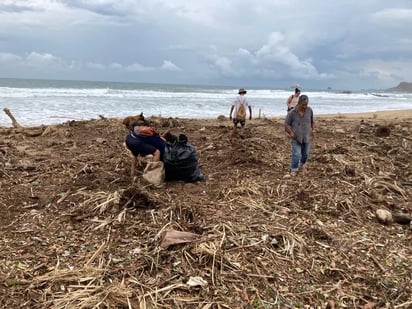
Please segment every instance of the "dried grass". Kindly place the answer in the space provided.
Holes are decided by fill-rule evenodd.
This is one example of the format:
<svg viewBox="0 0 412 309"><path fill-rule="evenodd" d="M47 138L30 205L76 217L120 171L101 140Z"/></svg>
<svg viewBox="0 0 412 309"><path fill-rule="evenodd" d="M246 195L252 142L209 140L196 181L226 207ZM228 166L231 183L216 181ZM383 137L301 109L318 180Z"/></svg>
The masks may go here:
<svg viewBox="0 0 412 309"><path fill-rule="evenodd" d="M280 308L325 307L328 299L333 299L340 308L360 308L370 302L375 302L377 308L410 308L411 283L410 276L412 253L409 242L410 232L406 226L381 226L374 217L377 208L411 212L411 187L402 184L410 182L410 155L401 145L403 136L395 128L384 141L375 136L373 125L365 125L362 132L358 133L354 123L351 133L337 138L335 134L324 133L314 144L307 175L294 178L284 178L289 162L289 145L281 133L282 123L275 120L263 120L248 128L249 134L260 138L247 138L240 142L226 138L227 128L213 127L207 137L199 130L200 124L193 122L185 124L197 146L202 150L202 171L211 178L200 184L168 183L162 191L151 190L138 181L131 183L127 176L128 158L118 159L118 153L124 154L124 146L114 142L108 148L105 159L94 165L96 158L83 149L77 153L78 163L71 163L73 156L64 163L38 165L37 169L45 173L22 177L19 170L2 169L6 180L20 175L21 183L18 193L12 186L4 187L16 196L23 194L32 202L24 205L4 226L5 234L1 249L17 261L7 260L1 269L9 294L19 292L22 300L13 302L36 308ZM202 235L194 241L174 244L164 249L160 247L162 236L169 229ZM33 182L46 183L50 166L55 166L54 174L60 173L59 184L49 183L51 194L45 200ZM191 286L187 284L190 277L202 277L207 286ZM119 132L117 124L101 120L101 128ZM62 127L74 136L86 131L84 127ZM4 198L0 205L12 210L10 199ZM7 148L0 158L15 153L15 149ZM344 121L347 130L348 120L341 115L336 121ZM35 248L30 254L22 251ZM14 253L22 249L21 257ZM0 303L6 303L5 298L0 298ZM48 133L43 138L55 136Z"/></svg>

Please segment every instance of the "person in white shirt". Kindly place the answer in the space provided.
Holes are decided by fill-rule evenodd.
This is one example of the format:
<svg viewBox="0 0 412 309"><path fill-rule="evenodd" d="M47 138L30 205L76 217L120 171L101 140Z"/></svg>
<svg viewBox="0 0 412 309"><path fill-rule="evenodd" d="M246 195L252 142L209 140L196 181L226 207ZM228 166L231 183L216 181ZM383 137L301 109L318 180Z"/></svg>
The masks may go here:
<svg viewBox="0 0 412 309"><path fill-rule="evenodd" d="M250 111L249 112L249 120L253 119L252 118L252 110L251 106L248 101L246 95L247 91L242 87L238 92L238 96L231 106L229 118L233 121L234 126L232 134L234 137L237 133L238 124L240 124L240 136L243 140L244 136L244 131L246 123L246 110ZM233 119L232 114L234 110Z"/></svg>
<svg viewBox="0 0 412 309"><path fill-rule="evenodd" d="M300 97L301 92L299 88L295 88L295 93L291 95L288 99L286 103L287 105L287 112L288 112L294 108L295 108L299 100L299 95Z"/></svg>

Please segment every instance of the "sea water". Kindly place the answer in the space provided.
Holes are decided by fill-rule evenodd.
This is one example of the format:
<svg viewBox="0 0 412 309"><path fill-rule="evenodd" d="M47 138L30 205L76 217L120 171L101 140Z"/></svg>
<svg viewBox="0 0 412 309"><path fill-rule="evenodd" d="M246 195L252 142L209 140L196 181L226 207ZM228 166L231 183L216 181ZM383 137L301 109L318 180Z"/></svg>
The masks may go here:
<svg viewBox="0 0 412 309"><path fill-rule="evenodd" d="M0 109L8 108L22 126L32 126L54 124L75 120L97 119L101 116L108 118L119 118L143 112L145 116L153 116L191 118L216 118L220 115L229 116L230 106L237 94L238 88L232 87L153 84L110 82L72 81L34 80L22 79L0 79ZM411 108L412 93L402 93L373 90L357 92L332 90L307 90L302 87L302 94L309 95L309 103L315 114L328 114L369 112L389 110L402 110ZM245 85L240 85L248 90L247 96L252 107L254 116L258 116L260 110L262 117L284 116L286 112L286 100L294 92L292 88L279 89L249 88ZM4 112L0 112L0 126L11 126L11 120Z"/></svg>

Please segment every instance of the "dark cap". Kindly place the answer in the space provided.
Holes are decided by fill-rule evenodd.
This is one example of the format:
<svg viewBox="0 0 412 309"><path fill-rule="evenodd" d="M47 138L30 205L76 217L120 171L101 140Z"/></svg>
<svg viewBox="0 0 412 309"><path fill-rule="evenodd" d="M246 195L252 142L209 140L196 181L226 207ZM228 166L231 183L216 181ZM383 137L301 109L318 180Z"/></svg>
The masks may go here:
<svg viewBox="0 0 412 309"><path fill-rule="evenodd" d="M247 92L244 88L240 88L238 92L238 94L246 94Z"/></svg>
<svg viewBox="0 0 412 309"><path fill-rule="evenodd" d="M309 103L309 99L307 95L302 95L299 97L298 104L304 102L305 102Z"/></svg>

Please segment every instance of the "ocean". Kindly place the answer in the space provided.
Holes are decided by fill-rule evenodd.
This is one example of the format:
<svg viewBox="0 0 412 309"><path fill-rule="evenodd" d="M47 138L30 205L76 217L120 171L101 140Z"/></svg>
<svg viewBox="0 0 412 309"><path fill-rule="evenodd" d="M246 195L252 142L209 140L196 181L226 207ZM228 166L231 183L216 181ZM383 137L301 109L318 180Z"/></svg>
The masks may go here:
<svg viewBox="0 0 412 309"><path fill-rule="evenodd" d="M145 116L154 116L188 118L209 119L216 118L220 115L228 116L231 104L237 94L238 88L231 87L179 85L108 82L43 80L16 79L0 78L0 106L1 110L7 107L22 126L33 126L63 123L72 120L81 120L98 119L99 115L109 118L119 118L143 112ZM402 93L374 90L356 92L331 90L306 90L303 86L302 93L308 95L310 104L315 114L327 114L369 112L389 110L402 110L411 109L412 93ZM261 88L249 88L245 85L239 85L246 88L248 92L247 96L252 106L254 116L258 115L260 110L262 116L271 117L286 115L286 100L293 92L294 88L277 89ZM11 127L11 121L5 113L0 112L0 126Z"/></svg>

